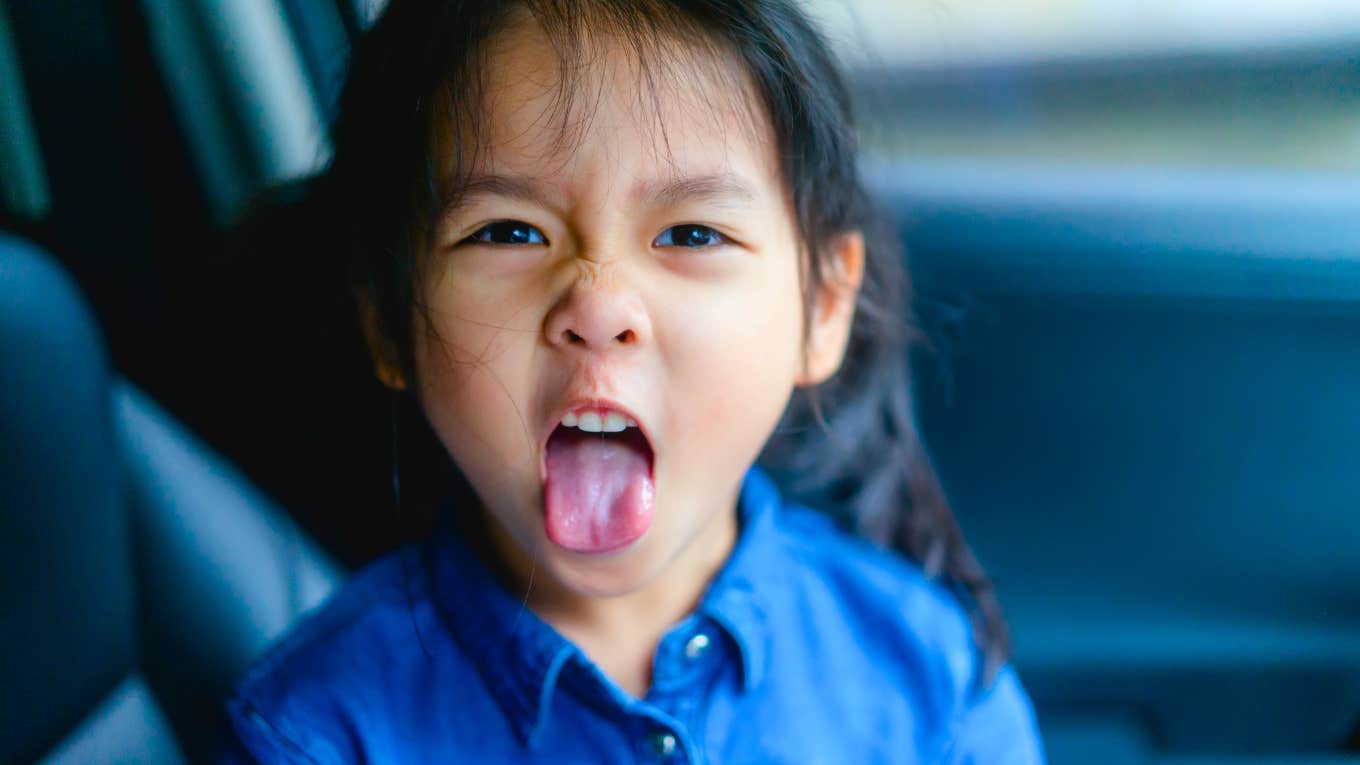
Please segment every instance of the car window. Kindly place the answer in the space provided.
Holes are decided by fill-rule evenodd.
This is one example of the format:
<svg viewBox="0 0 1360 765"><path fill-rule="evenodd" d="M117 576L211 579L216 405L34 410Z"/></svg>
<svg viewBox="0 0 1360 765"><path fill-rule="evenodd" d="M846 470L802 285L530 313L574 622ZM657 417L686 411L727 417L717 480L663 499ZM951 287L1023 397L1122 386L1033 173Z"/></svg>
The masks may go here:
<svg viewBox="0 0 1360 765"><path fill-rule="evenodd" d="M816 0L813 4L841 42L845 58L854 65L861 85L861 107L869 118L866 140L881 152L893 155L1056 159L1105 163L1151 163L1193 167L1249 166L1348 173L1360 165L1360 73L1353 64L1354 43L1360 38L1360 4L1343 0L1271 1L1245 4L1221 0L1093 0L1086 2L971 0Z"/></svg>

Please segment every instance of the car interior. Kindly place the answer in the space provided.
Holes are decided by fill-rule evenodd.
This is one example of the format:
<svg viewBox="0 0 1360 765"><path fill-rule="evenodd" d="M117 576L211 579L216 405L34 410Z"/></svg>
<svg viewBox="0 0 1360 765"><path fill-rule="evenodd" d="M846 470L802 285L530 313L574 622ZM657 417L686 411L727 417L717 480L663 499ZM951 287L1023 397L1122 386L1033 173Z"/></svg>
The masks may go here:
<svg viewBox="0 0 1360 765"><path fill-rule="evenodd" d="M900 226L923 340L911 358L920 427L967 537L995 582L1013 632L1014 662L1035 705L1049 761L1057 765L1322 765L1360 759L1360 321L1360 24L1272 45L856 66L850 71L868 126L864 171ZM0 762L209 762L220 745L220 701L239 672L360 565L427 530L439 485L412 482L393 498L393 467L446 460L410 406L392 399L371 374L347 284L313 234L328 223L307 204L306 178L324 168L348 49L381 11L382 0L5 0L0 10L0 537L4 600ZM890 5L865 3L864 14L892 12Z"/></svg>

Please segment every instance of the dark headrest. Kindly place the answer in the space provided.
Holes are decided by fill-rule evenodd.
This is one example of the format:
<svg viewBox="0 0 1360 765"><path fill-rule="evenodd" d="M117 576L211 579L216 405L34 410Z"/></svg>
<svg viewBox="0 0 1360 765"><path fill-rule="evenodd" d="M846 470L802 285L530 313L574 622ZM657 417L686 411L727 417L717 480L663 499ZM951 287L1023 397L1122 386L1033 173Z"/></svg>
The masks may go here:
<svg viewBox="0 0 1360 765"><path fill-rule="evenodd" d="M6 627L0 631L0 677L4 677L5 693L0 696L0 761L26 760L40 753L125 677L135 659L133 590L129 520L113 433L108 362L91 311L72 281L52 259L28 243L0 233L0 486L0 607Z"/></svg>

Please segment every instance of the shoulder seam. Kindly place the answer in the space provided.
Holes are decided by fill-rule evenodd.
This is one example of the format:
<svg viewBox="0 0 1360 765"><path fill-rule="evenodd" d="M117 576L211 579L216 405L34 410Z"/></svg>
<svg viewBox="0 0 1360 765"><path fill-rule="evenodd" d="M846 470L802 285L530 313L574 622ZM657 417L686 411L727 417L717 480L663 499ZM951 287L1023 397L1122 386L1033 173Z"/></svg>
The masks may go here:
<svg viewBox="0 0 1360 765"><path fill-rule="evenodd" d="M343 633L369 616L377 604L399 601L406 606L405 587L382 581L376 574L376 567L383 564L386 559L379 559L341 585L327 600L299 616L283 632L270 641L237 681L237 690L247 690L269 677L295 654L309 645L332 635Z"/></svg>
<svg viewBox="0 0 1360 765"><path fill-rule="evenodd" d="M289 736L282 731L262 714L254 704L246 701L241 701L247 716L254 725L263 731L266 735L282 745L281 748L289 750L303 761L312 765L320 765L320 761L314 757Z"/></svg>

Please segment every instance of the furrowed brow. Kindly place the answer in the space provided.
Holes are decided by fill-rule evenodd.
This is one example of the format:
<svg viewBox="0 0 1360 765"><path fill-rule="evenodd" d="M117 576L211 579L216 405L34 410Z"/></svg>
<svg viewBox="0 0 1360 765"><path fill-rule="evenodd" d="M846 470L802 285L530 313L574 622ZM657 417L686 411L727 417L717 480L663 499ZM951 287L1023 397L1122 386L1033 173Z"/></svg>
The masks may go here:
<svg viewBox="0 0 1360 765"><path fill-rule="evenodd" d="M657 183L643 183L637 191L635 196L659 207L674 206L687 202L707 202L715 204L737 206L754 202L757 197L755 190L740 177L730 172L708 175L674 176ZM553 206L554 196L531 176L484 174L471 177L463 187L457 200L446 213L468 204L473 199L484 196L496 196L535 203L549 207Z"/></svg>
<svg viewBox="0 0 1360 765"><path fill-rule="evenodd" d="M555 198L550 188L538 182L533 177L517 175L478 174L468 179L457 195L444 206L439 215L440 220L448 221L458 213L481 198L488 197L497 197L522 201L551 208Z"/></svg>
<svg viewBox="0 0 1360 765"><path fill-rule="evenodd" d="M659 206L673 206L685 202L708 202L717 204L738 205L753 202L757 196L753 188L736 175L729 173L706 175L673 177L656 186L645 185L641 195Z"/></svg>
<svg viewBox="0 0 1360 765"><path fill-rule="evenodd" d="M460 195L460 202L478 196L498 196L546 204L548 195L533 179L527 177L488 174L471 177L464 186Z"/></svg>

